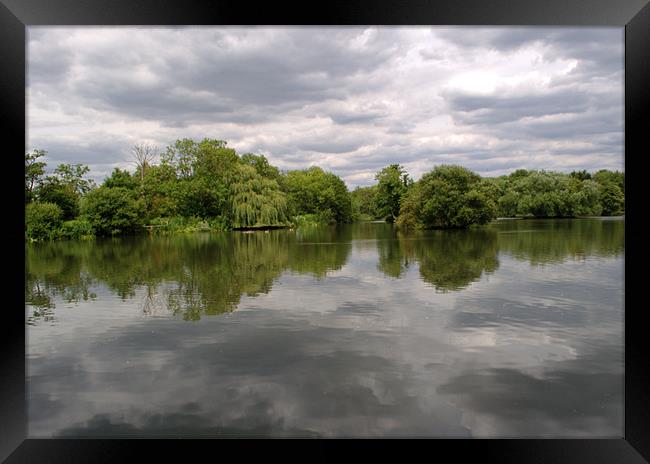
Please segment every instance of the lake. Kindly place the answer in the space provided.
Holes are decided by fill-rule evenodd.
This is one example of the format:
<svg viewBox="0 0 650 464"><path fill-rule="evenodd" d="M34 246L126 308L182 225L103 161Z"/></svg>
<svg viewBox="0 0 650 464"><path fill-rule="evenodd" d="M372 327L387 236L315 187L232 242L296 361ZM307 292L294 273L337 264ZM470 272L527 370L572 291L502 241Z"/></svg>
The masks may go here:
<svg viewBox="0 0 650 464"><path fill-rule="evenodd" d="M285 230L129 237L26 245L26 326L28 437L623 437L624 372L624 220L620 218L501 220L476 230L403 233L387 223L364 223Z"/></svg>

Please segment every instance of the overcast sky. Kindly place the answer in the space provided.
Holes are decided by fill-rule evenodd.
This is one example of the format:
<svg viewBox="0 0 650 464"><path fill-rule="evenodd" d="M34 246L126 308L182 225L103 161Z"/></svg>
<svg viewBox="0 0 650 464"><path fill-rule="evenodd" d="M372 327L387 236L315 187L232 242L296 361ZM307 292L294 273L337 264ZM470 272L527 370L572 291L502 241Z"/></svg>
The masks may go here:
<svg viewBox="0 0 650 464"><path fill-rule="evenodd" d="M99 183L116 167L133 169L129 148L138 143L152 143L162 149L180 138L215 138L227 141L239 153L258 152L282 169L300 169L316 164L341 176L350 188L374 183L374 174L387 164L401 163L415 179L439 164L460 164L484 176L504 175L518 168L570 171L576 169L623 169L624 28L350 27L163 27L29 27L27 49L28 150L45 149L50 171L59 163L88 164L91 176Z"/></svg>

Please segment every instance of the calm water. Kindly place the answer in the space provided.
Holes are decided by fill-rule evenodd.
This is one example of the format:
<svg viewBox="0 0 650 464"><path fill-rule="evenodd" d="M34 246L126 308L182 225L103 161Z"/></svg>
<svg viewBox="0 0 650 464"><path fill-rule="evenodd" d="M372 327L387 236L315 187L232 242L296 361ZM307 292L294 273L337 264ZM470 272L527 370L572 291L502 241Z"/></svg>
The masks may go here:
<svg viewBox="0 0 650 464"><path fill-rule="evenodd" d="M624 220L602 219L500 221L476 231L433 231L405 235L384 223L265 232L109 239L92 242L62 242L26 247L26 304L29 437L244 436L614 437L623 436L623 342Z"/></svg>

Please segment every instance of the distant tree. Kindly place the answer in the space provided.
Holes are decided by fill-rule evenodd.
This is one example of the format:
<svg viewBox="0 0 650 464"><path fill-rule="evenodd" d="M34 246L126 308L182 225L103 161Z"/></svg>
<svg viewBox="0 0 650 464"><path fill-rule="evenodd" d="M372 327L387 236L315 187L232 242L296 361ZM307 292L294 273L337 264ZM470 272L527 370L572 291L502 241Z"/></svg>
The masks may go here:
<svg viewBox="0 0 650 464"><path fill-rule="evenodd" d="M54 177L60 182L69 186L79 195L83 195L87 193L95 187L95 182L91 179L84 179L84 177L90 170L88 166L80 164L71 165L63 163L58 165L54 172Z"/></svg>
<svg viewBox="0 0 650 464"><path fill-rule="evenodd" d="M375 195L376 196L377 191L377 185L355 188L350 194L352 202L352 208L355 219L375 219L381 216L377 212Z"/></svg>
<svg viewBox="0 0 650 464"><path fill-rule="evenodd" d="M582 171L574 171L569 174L573 178L580 180L580 181L589 180L592 178L591 174L585 170L580 170Z"/></svg>
<svg viewBox="0 0 650 464"><path fill-rule="evenodd" d="M460 166L441 165L425 175L412 186L404 197L397 223L401 226L415 228L467 228L473 225L485 224L496 216L496 207L482 184L480 176Z"/></svg>
<svg viewBox="0 0 650 464"><path fill-rule="evenodd" d="M258 155L251 153L247 153L241 156L241 162L254 167L259 174L264 177L278 181L281 176L280 170L276 167L271 165L268 161L266 157L262 155Z"/></svg>
<svg viewBox="0 0 650 464"><path fill-rule="evenodd" d="M624 196L625 188L625 184L624 173L617 171L611 171L603 169L594 174L593 179L599 184L600 188L601 201L604 215L611 215L622 214L625 208L625 200Z"/></svg>
<svg viewBox="0 0 650 464"><path fill-rule="evenodd" d="M75 218L79 213L79 207L80 195L75 191L73 186L63 182L58 178L48 176L40 185L37 190L38 202L57 204L61 210L63 220L69 220Z"/></svg>
<svg viewBox="0 0 650 464"><path fill-rule="evenodd" d="M34 191L38 186L45 171L46 163L42 161L38 161L41 157L45 156L47 152L43 150L34 150L34 152L25 154L25 202L26 204L34 200Z"/></svg>
<svg viewBox="0 0 650 464"><path fill-rule="evenodd" d="M110 177L107 177L102 184L102 186L110 188L118 187L122 187L126 188L130 190L135 190L138 186L138 181L136 177L132 175L129 171L120 169L116 167L112 172Z"/></svg>
<svg viewBox="0 0 650 464"><path fill-rule="evenodd" d="M281 191L276 181L262 176L252 165L240 165L238 171L237 180L231 185L231 222L233 227L238 228L273 226L283 225L288 222L287 209L287 201L285 193Z"/></svg>
<svg viewBox="0 0 650 464"><path fill-rule="evenodd" d="M63 213L63 219L69 220L75 217L79 214L79 202L81 197L95 187L94 181L83 178L89 171L88 166L79 164L73 165L63 163L57 166L52 175L49 175L39 182L38 187L34 189L33 195L38 201L57 204L61 209Z"/></svg>
<svg viewBox="0 0 650 464"><path fill-rule="evenodd" d="M234 149L228 148L225 141L206 138L199 142L189 139L176 140L161 157L161 166L164 170L171 169L177 179L170 190L169 194L177 206L178 213L184 216L196 216L204 218L223 216L227 214L229 207L230 185L236 180L237 168L241 163L240 159Z"/></svg>
<svg viewBox="0 0 650 464"><path fill-rule="evenodd" d="M132 232L138 229L142 224L142 219L144 215L144 203L142 199L137 197L136 193L123 187L108 188L103 186L89 192L84 198L82 204L82 214L87 217L97 235L114 235Z"/></svg>
<svg viewBox="0 0 650 464"><path fill-rule="evenodd" d="M376 174L375 178L378 182L376 195L375 196L377 212L389 222L394 222L398 216L400 211L400 205L402 198L406 193L413 182L402 166L398 164L393 164L384 168Z"/></svg>
<svg viewBox="0 0 650 464"><path fill-rule="evenodd" d="M604 169L597 171L593 176L593 179L600 184L603 185L611 182L612 183L618 186L622 193L625 191L625 184L624 173L617 171L611 171Z"/></svg>
<svg viewBox="0 0 650 464"><path fill-rule="evenodd" d="M304 170L288 171L284 183L289 201L290 210L294 215L317 214L323 222L336 222L343 223L352 221L352 205L350 195L344 182L341 178L330 172L326 172L319 167L314 167Z"/></svg>
<svg viewBox="0 0 650 464"><path fill-rule="evenodd" d="M624 207L624 196L619 187L619 186L612 182L605 182L600 188L599 197L602 208L602 215L608 216L622 214Z"/></svg>
<svg viewBox="0 0 650 464"><path fill-rule="evenodd" d="M136 170L139 174L141 182L143 181L147 170L150 165L152 165L158 154L158 150L155 145L147 144L136 144L132 147L131 152L136 166Z"/></svg>
<svg viewBox="0 0 650 464"><path fill-rule="evenodd" d="M36 240L48 240L54 238L57 230L61 223L63 214L61 209L58 205L50 203L45 203L33 202L27 205L25 213L25 218L26 236L31 239Z"/></svg>

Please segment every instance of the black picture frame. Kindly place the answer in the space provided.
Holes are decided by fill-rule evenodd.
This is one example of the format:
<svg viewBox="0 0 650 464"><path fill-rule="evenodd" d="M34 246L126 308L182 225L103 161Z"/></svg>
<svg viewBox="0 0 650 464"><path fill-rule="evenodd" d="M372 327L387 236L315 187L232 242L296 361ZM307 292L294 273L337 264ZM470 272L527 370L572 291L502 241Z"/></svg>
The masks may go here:
<svg viewBox="0 0 650 464"><path fill-rule="evenodd" d="M201 451L212 452L215 459L225 451L254 451L264 456L273 451L284 451L279 457L286 460L288 448L292 455L323 459L349 457L349 452L362 453L365 458L383 455L388 451L423 453L424 458L435 458L448 451L455 461L470 457L490 462L579 463L641 463L650 461L650 363L648 355L649 338L643 320L642 280L646 275L638 270L647 250L642 235L642 176L646 156L650 155L648 136L650 128L650 5L647 0L446 0L377 1L359 0L293 4L184 0L143 0L121 1L83 0L0 0L0 110L5 143L10 143L4 158L16 172L11 182L4 182L8 218L3 229L16 260L7 276L7 287L12 295L11 304L6 304L1 329L0 460L8 463L37 462L128 462L138 453L155 453L158 457L183 458L198 456ZM26 25L176 25L180 24L299 25L485 25L612 26L625 28L625 170L626 174L625 345L625 426L623 438L607 440L570 439L374 440L256 440L254 449L247 440L98 440L26 439L25 345L24 297L18 289L24 284L24 262L19 243L24 242L23 218L22 187L19 183L20 151L25 149L25 117ZM297 454L297 444L308 454Z"/></svg>

